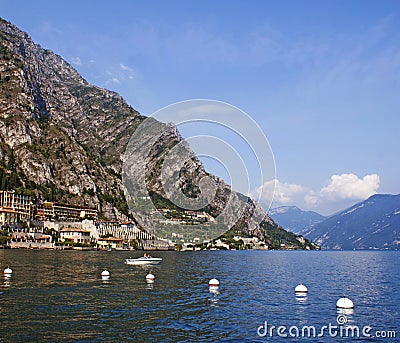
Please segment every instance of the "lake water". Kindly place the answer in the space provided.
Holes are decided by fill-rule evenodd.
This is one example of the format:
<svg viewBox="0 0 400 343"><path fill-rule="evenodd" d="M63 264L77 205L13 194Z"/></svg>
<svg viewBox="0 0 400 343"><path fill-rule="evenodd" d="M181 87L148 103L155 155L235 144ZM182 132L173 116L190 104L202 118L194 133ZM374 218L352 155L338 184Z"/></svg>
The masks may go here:
<svg viewBox="0 0 400 343"><path fill-rule="evenodd" d="M232 251L188 252L154 252L153 255L165 259L151 270L156 277L154 284L146 284L145 277L150 268L124 265L124 258L139 256L139 252L104 252L0 250L0 268L10 266L14 271L11 279L3 278L0 287L0 342L212 342L287 342L344 342L349 341L388 342L400 341L400 271L399 252L374 252ZM345 293L355 304L354 312L346 315L347 325L359 326L360 338L340 337L340 331L334 339L326 329L320 337L303 338L279 337L275 329L270 335L270 325L287 327L281 334L295 335L306 326L314 326L320 335L322 326L337 325L336 301ZM368 334L394 335L390 331L396 331L397 338L362 338L362 331L365 326L371 326ZM310 292L305 299L295 298L294 287L300 283L305 284ZM220 280L219 294L210 293L208 281L214 277ZM105 267L111 274L109 281L102 281L100 275ZM266 321L268 330L264 330Z"/></svg>

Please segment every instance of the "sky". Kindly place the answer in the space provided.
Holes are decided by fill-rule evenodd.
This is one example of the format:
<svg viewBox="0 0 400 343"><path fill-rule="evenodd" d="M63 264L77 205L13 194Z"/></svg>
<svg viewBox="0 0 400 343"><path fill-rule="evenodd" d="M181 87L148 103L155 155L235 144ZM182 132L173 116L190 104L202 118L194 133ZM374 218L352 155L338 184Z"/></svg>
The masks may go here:
<svg viewBox="0 0 400 343"><path fill-rule="evenodd" d="M89 82L120 93L128 103L144 115L148 115L170 104L191 99L213 99L233 105L248 114L259 126L267 138L274 155L276 166L276 178L256 187L251 192L276 188L273 206L294 205L328 215L365 199L375 193L400 194L399 170L400 94L400 1L375 1L236 1L232 0L208 1L77 1L36 1L0 0L0 16L27 32L40 45L62 56Z"/></svg>

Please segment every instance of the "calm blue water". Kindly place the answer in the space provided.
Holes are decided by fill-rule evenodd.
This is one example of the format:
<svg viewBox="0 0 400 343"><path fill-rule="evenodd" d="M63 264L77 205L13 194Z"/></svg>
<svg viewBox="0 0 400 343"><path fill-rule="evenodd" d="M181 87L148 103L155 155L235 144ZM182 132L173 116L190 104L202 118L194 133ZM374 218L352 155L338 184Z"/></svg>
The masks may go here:
<svg viewBox="0 0 400 343"><path fill-rule="evenodd" d="M157 252L152 255L163 257L162 264L151 269L156 278L154 285L145 284L147 268L123 265L124 258L139 256L139 253L116 252L34 251L18 250L0 250L0 268L10 266L14 271L11 280L3 279L0 285L0 342L213 342L297 342L301 341L322 342L354 341L373 342L397 342L400 336L400 271L399 252L288 252L268 251ZM267 321L269 325L297 326L312 325L318 329L330 323L336 326L336 302L344 293L354 301L354 313L347 316L348 324L360 326L371 325L370 335L377 330L395 330L398 338L331 338L327 332L320 338L281 338L276 335L260 337L256 330ZM294 287L301 282L308 286L309 292L307 298L300 301L294 296ZM220 280L219 294L209 293L208 282L213 276ZM99 274L106 267L112 275L109 281L103 282Z"/></svg>

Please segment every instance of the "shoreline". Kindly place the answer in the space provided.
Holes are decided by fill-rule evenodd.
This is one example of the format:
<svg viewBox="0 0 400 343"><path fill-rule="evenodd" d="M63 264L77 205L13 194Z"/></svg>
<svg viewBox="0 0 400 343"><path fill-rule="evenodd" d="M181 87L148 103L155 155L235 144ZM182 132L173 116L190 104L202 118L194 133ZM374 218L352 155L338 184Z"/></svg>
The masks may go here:
<svg viewBox="0 0 400 343"><path fill-rule="evenodd" d="M400 251L400 249L360 249L350 250L328 249L311 250L301 249L213 249L190 250L162 249L124 249L120 248L102 249L97 248L93 247L83 247L61 246L48 247L38 246L39 243L33 243L36 244L31 246L21 245L5 245L0 246L0 250L20 250L47 251L88 251L111 252L164 252L168 251L186 253L186 252L223 251L262 251L266 252L270 251L291 252L297 252L301 251L310 252L316 251L327 252L392 252Z"/></svg>

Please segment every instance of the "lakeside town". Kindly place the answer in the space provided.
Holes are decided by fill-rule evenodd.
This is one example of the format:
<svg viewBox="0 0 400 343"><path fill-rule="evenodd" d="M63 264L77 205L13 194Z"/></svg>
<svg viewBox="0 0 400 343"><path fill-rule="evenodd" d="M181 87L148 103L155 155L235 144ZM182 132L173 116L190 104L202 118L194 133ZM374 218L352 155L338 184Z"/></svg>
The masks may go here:
<svg viewBox="0 0 400 343"><path fill-rule="evenodd" d="M160 239L139 228L133 221L110 221L100 220L97 209L45 201L35 205L30 196L17 193L13 191L0 191L0 222L3 238L1 243L3 247L16 248L47 249L75 249L80 250L95 249L132 250L136 249L151 250L172 250L176 247L172 242Z"/></svg>
<svg viewBox="0 0 400 343"><path fill-rule="evenodd" d="M171 239L160 238L147 232L139 227L134 221L120 221L100 220L98 210L93 208L45 201L35 204L31 196L19 194L14 190L8 191L0 189L0 248L50 249L64 250L68 249L83 250L182 250L234 250L249 249L268 250L268 245L256 237L249 237L233 236L229 238L203 241L196 237L190 242L180 241L181 235L177 232L171 232ZM208 220L212 222L213 218L203 212L189 211L181 217L174 217L167 208L158 210L167 218L164 224L185 224Z"/></svg>

